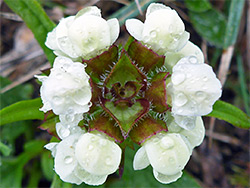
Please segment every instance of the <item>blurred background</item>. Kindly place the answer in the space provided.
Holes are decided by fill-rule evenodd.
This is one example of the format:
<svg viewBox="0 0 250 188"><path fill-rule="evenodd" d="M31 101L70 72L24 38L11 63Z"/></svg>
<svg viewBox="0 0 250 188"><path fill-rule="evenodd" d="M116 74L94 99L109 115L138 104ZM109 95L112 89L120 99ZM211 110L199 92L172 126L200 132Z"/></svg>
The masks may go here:
<svg viewBox="0 0 250 188"><path fill-rule="evenodd" d="M239 26L238 36L226 46L224 45L226 28L228 23L230 12L235 11L231 0L200 0L196 1L190 0L186 1L176 0L155 1L149 0L67 0L38 0L49 16L56 24L63 17L73 15L86 6L96 5L102 10L102 14L105 19L115 17L119 18L121 29L120 35L116 44L125 44L129 36L123 23L127 18L136 17L144 21L146 7L152 2L160 2L176 10L185 23L186 31L190 32L190 40L201 48L205 57L205 63L211 65L219 78L224 84L221 100L231 103L250 115L250 99L249 95L250 81L250 1L246 0L243 9L237 13L239 18L238 22ZM250 187L250 165L249 144L250 138L249 131L234 127L227 122L204 116L206 135L204 142L194 150L192 156L185 169L186 171L182 179L170 185L163 185L154 180L151 167L135 173L132 169L132 162L135 151L127 149L126 154L124 175L122 179L116 174L111 175L102 187L224 187ZM34 78L34 74L40 74L40 70L49 68L50 65L36 40L21 18L10 10L3 0L0 0L0 8L1 38L0 49L1 55L0 59L1 109L18 101L39 97L39 90L40 86ZM0 173L0 187L73 187L69 184L62 183L53 172L53 157L42 147L50 141L51 137L47 132L39 129L40 121L25 121L10 124L0 127L0 146L1 150ZM87 187L83 185L74 187Z"/></svg>

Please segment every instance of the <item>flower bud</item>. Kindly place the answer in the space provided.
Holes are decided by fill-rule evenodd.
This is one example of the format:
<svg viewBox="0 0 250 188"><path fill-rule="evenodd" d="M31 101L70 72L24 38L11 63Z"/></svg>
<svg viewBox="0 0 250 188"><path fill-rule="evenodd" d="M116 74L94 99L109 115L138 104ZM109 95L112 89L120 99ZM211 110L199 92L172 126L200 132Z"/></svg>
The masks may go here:
<svg viewBox="0 0 250 188"><path fill-rule="evenodd" d="M89 77L85 71L85 65L78 62L74 62L70 59L65 57L57 57L55 60L54 65L49 76L35 76L43 83L40 90L42 101L44 105L40 110L46 112L52 110L57 115L64 115L59 119L63 119L67 122L75 122L77 125L80 119L79 114L89 111L89 103L91 99L92 94L91 89L89 82Z"/></svg>
<svg viewBox="0 0 250 188"><path fill-rule="evenodd" d="M189 38L189 33L185 31L184 24L181 19L178 15L176 11L164 5L155 3L151 3L148 8L146 14L146 19L144 23L138 20L134 19L130 19L126 21L126 27L129 33L136 39L142 42L159 54L162 55L168 52L174 52L179 50L184 47L187 42Z"/></svg>
<svg viewBox="0 0 250 188"><path fill-rule="evenodd" d="M94 6L90 7L87 7L78 12L77 16L72 16L62 19L54 30L48 34L45 45L54 51L54 53L59 56L66 56L74 59L78 58L89 59L98 55L108 48L109 46L113 44L118 37L119 33L119 21L115 18L107 21L102 18L100 9Z"/></svg>
<svg viewBox="0 0 250 188"><path fill-rule="evenodd" d="M172 102L172 111L173 115L190 116L199 116L206 115L212 111L212 105L218 100L222 93L220 81L217 79L215 74L210 66L206 64L202 63L198 63L197 58L193 56L188 56L181 59L173 68L173 72L171 77L171 81L167 89L171 96Z"/></svg>

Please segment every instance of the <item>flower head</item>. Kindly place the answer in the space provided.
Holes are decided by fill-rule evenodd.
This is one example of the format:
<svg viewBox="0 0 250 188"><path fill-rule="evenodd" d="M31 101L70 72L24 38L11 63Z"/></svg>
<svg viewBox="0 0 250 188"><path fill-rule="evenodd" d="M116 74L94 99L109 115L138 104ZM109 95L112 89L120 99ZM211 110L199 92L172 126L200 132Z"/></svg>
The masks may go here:
<svg viewBox="0 0 250 188"><path fill-rule="evenodd" d="M98 185L103 184L106 180L108 175L116 171L120 163L121 157L121 150L119 146L112 141L101 135L80 132L72 134L58 143L51 143L46 145L45 148L51 150L53 155L55 158L55 170L62 180L66 182L73 183L78 185L83 182L90 185Z"/></svg>
<svg viewBox="0 0 250 188"><path fill-rule="evenodd" d="M46 46L53 50L56 55L62 56L66 56L74 59L78 58L89 59L99 54L105 50L114 43L117 38L119 34L119 24L117 19L111 19L107 21L102 18L100 9L94 6L90 7L87 7L78 12L77 16L72 16L62 19L58 25L53 31L48 34L46 42Z"/></svg>
<svg viewBox="0 0 250 188"><path fill-rule="evenodd" d="M91 99L91 88L89 82L89 77L85 71L85 65L78 62L74 62L70 59L65 57L57 57L55 60L53 68L52 68L49 76L35 76L43 83L40 90L42 99L44 106L40 109L45 112L52 110L57 115L62 115L61 120L69 121L73 121L77 119L76 125L81 118L79 118L79 114L89 111L89 103Z"/></svg>
<svg viewBox="0 0 250 188"><path fill-rule="evenodd" d="M146 19L144 23L136 19L130 19L126 21L126 27L129 33L136 39L142 42L159 54L164 54L167 52L172 52L180 50L187 42L189 38L189 33L185 31L184 24L181 19L178 15L176 11L162 4L152 3L147 9L146 15Z"/></svg>
<svg viewBox="0 0 250 188"><path fill-rule="evenodd" d="M168 86L168 90L171 96L172 100L172 113L177 115L188 116L200 116L208 114L212 111L212 106L216 100L218 100L221 95L221 82L217 79L215 74L210 66L202 63L198 63L197 58L193 56L188 56L181 59L173 68L172 72L171 81Z"/></svg>

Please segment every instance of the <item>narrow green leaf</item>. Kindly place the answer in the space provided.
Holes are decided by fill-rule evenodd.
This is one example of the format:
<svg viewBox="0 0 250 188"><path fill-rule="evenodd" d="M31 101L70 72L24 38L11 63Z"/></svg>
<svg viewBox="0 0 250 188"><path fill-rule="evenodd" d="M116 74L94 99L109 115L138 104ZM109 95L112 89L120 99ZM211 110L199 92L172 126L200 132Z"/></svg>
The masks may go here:
<svg viewBox="0 0 250 188"><path fill-rule="evenodd" d="M247 87L245 76L244 68L243 65L242 58L239 54L237 57L238 76L238 79L240 84L242 96L243 97L244 105L246 111L249 116L250 114L250 106L249 108L250 102L250 98L248 97L250 97L248 92Z"/></svg>
<svg viewBox="0 0 250 188"><path fill-rule="evenodd" d="M0 122L0 126L5 124L19 121L23 120L40 119L40 120L44 119L44 113L40 111L39 110L39 109L42 105L41 99L39 98L36 99L28 100L18 102L7 107L6 107L0 111L0 115L1 119Z"/></svg>
<svg viewBox="0 0 250 188"><path fill-rule="evenodd" d="M43 174L48 181L52 181L54 173L53 169L54 165L54 161L50 151L46 151L42 154L41 159L41 166Z"/></svg>
<svg viewBox="0 0 250 188"><path fill-rule="evenodd" d="M223 101L218 101L214 104L213 109L213 111L209 114L206 116L214 117L228 122L237 127L245 129L249 129L250 127L250 117L248 116L242 111L238 108L230 104Z"/></svg>
<svg viewBox="0 0 250 188"><path fill-rule="evenodd" d="M108 18L117 18L119 20L119 24L122 26L125 23L126 19L133 18L139 15L140 12L139 11L135 1L117 11ZM144 11L151 3L159 1L160 0L139 0L140 6L142 11Z"/></svg>
<svg viewBox="0 0 250 188"><path fill-rule="evenodd" d="M55 26L56 25L52 22L43 9L37 1L38 0L4 0L7 5L16 13L20 16L31 30L33 33L38 42L39 43L51 64L53 63L55 56L52 51L45 46L45 42L47 35L48 32L52 30Z"/></svg>
<svg viewBox="0 0 250 188"><path fill-rule="evenodd" d="M240 22L242 14L245 1L246 0L231 0L231 2L230 7L228 20L226 30L224 42L224 49L228 48L229 46L234 44L236 41L240 24Z"/></svg>
<svg viewBox="0 0 250 188"><path fill-rule="evenodd" d="M192 23L196 31L204 38L210 43L217 46L218 47L223 47L225 33L226 23L226 19L224 15L220 12L214 9L207 10L209 11L199 13L195 12L189 11L189 16Z"/></svg>
<svg viewBox="0 0 250 188"><path fill-rule="evenodd" d="M211 9L212 6L211 5L209 1L207 0L185 0L185 4L188 9L195 12L203 12L208 10Z"/></svg>
<svg viewBox="0 0 250 188"><path fill-rule="evenodd" d="M11 152L11 147L10 149L7 145L3 144L0 140L0 152L5 156L9 156Z"/></svg>

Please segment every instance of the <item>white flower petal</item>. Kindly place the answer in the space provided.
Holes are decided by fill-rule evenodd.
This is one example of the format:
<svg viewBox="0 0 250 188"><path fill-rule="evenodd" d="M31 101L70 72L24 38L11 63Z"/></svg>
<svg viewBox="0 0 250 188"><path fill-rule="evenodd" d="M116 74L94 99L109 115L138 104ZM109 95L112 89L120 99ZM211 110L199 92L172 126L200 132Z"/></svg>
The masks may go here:
<svg viewBox="0 0 250 188"><path fill-rule="evenodd" d="M56 124L56 131L58 135L61 139L64 139L73 134L83 134L84 132L79 126L75 125L76 126L68 125L70 126L64 125L62 125L64 124L60 122Z"/></svg>
<svg viewBox="0 0 250 188"><path fill-rule="evenodd" d="M119 23L117 19L115 18L107 20L107 24L109 25L110 31L110 44L113 44L117 39L119 35L120 29Z"/></svg>
<svg viewBox="0 0 250 188"><path fill-rule="evenodd" d="M90 104L88 104L90 101L92 96L91 89L89 82L88 83L89 77L85 71L85 65L78 62L74 62L70 59L65 57L57 57L54 62L54 66L51 70L50 74L47 78L42 80L42 84L40 92L41 92L41 96L44 106L41 110L45 111L45 112L52 109L55 114L60 115L65 115L64 120L67 116L71 120L73 124L77 124L81 120L76 118L77 122L72 119L75 119L75 115L87 112L89 110Z"/></svg>
<svg viewBox="0 0 250 188"><path fill-rule="evenodd" d="M150 165L150 163L147 156L145 149L145 147L143 146L140 148L139 148L134 157L133 164L134 171L135 170L140 170L145 168Z"/></svg>
<svg viewBox="0 0 250 188"><path fill-rule="evenodd" d="M182 171L179 172L173 175L165 175L156 171L157 170L153 169L153 173L155 178L160 182L164 184L167 184L177 181L177 179L179 179L182 175Z"/></svg>
<svg viewBox="0 0 250 188"><path fill-rule="evenodd" d="M85 133L87 134L82 135L76 145L76 150L75 154L78 161L81 166L87 171L92 174L99 175L107 175L113 173L117 170L120 163L121 157L121 150L119 146L112 141L109 140L101 136L90 133Z"/></svg>
<svg viewBox="0 0 250 188"><path fill-rule="evenodd" d="M184 129L189 130L191 130L195 128L196 122L196 116L188 116L174 115L174 120L178 125Z"/></svg>
<svg viewBox="0 0 250 188"><path fill-rule="evenodd" d="M155 3L151 3L148 7L146 13L146 17L148 17L152 12L157 11L162 9L166 9L171 10L171 8L164 5L165 4Z"/></svg>
<svg viewBox="0 0 250 188"><path fill-rule="evenodd" d="M163 174L168 175L173 175L177 173L182 170L187 163L190 157L190 151L188 147L182 138L180 134L172 133L160 133L149 140L144 143L146 144L144 144L147 154L150 163L155 170Z"/></svg>
<svg viewBox="0 0 250 188"><path fill-rule="evenodd" d="M76 14L76 18L77 18L84 15L86 16L87 15L91 15L99 17L101 17L101 10L95 6L91 6L84 8L81 10Z"/></svg>
<svg viewBox="0 0 250 188"><path fill-rule="evenodd" d="M57 44L56 37L56 28L55 28L50 32L49 32L46 39L45 44L48 48L55 50L59 50L59 48Z"/></svg>
<svg viewBox="0 0 250 188"><path fill-rule="evenodd" d="M191 144L192 148L193 148L200 145L202 142L205 136L205 128L201 117L197 117L196 120L196 125L194 129L190 130L184 130L184 129L178 133L186 137L190 144Z"/></svg>
<svg viewBox="0 0 250 188"><path fill-rule="evenodd" d="M99 51L106 49L111 44L110 35L110 29L108 23L107 25L107 21L100 17L89 15L83 16L76 18L70 27L68 32L68 36L73 45L79 47L81 52L81 56L85 59L89 59L99 54L100 53Z"/></svg>
<svg viewBox="0 0 250 188"><path fill-rule="evenodd" d="M191 116L200 116L208 114L212 111L212 105L218 100L222 93L220 81L217 79L215 74L212 69L209 65L205 64L198 63L197 57L192 56L187 57L183 58L174 66L170 84L169 84L167 89L170 94L172 98L172 112L174 115Z"/></svg>
<svg viewBox="0 0 250 188"><path fill-rule="evenodd" d="M77 177L74 173L69 174L68 176L62 177L60 176L61 179L65 182L75 184L80 185L83 181Z"/></svg>
<svg viewBox="0 0 250 188"><path fill-rule="evenodd" d="M142 39L142 33L144 26L142 22L140 20L136 19L127 19L125 23L127 31L129 32L131 36L132 36L137 40L141 41Z"/></svg>
<svg viewBox="0 0 250 188"><path fill-rule="evenodd" d="M88 172L82 168L81 167L80 165L77 165L76 170L75 168L74 174L81 180L85 183L89 185L93 185L95 186L103 184L106 180L107 179L107 175L95 175Z"/></svg>
<svg viewBox="0 0 250 188"><path fill-rule="evenodd" d="M70 177L77 164L77 162L75 156L75 150L74 152L75 143L78 139L79 138L79 134L75 134L77 135L72 135L63 140L57 145L57 149L55 157L55 170L62 180L67 181L65 180L69 181L68 177Z"/></svg>
<svg viewBox="0 0 250 188"><path fill-rule="evenodd" d="M44 146L47 150L50 150L53 157L55 157L56 153L56 145L57 147L58 143L53 143L55 142L47 144Z"/></svg>
<svg viewBox="0 0 250 188"><path fill-rule="evenodd" d="M188 41L186 45L179 51L171 53L166 53L165 56L166 56L165 61L165 65L168 69L168 70L172 72L172 69L175 64L182 58L188 56L196 56L198 63L204 63L204 56L202 52L199 47L192 43L193 42Z"/></svg>

